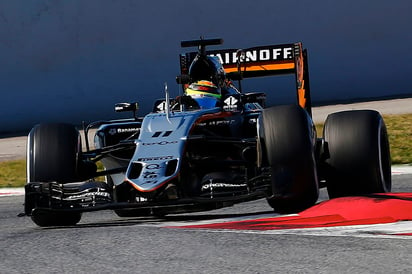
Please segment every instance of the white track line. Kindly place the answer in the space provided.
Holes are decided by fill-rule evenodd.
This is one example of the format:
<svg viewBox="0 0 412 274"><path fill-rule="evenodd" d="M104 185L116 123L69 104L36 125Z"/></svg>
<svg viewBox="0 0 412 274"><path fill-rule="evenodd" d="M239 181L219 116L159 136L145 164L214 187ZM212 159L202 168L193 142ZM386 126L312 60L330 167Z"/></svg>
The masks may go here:
<svg viewBox="0 0 412 274"><path fill-rule="evenodd" d="M405 221L401 222L381 224L369 225L341 226L332 227L314 228L293 229L259 230L242 230L220 229L195 229L198 230L203 230L208 232L223 233L255 234L276 235L288 235L311 236L315 236L346 237L376 238L404 239L412 241L412 236L408 235L403 235L401 234L412 233L412 221Z"/></svg>
<svg viewBox="0 0 412 274"><path fill-rule="evenodd" d="M24 188L22 187L18 188L0 188L0 197L15 196L19 196L24 195Z"/></svg>
<svg viewBox="0 0 412 274"><path fill-rule="evenodd" d="M395 165L397 166L392 166L392 175L399 175L408 174L412 174L412 165Z"/></svg>

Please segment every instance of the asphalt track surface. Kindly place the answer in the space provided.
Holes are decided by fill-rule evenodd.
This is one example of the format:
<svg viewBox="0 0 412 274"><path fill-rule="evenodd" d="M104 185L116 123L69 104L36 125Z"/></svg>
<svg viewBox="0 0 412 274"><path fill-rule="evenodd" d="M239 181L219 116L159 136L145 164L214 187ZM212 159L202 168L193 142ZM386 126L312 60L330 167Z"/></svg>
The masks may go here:
<svg viewBox="0 0 412 274"><path fill-rule="evenodd" d="M80 223L72 227L39 228L27 217L17 217L23 210L23 195L0 196L0 273L212 273L408 273L412 273L412 207L411 203L412 179L410 167L393 169L393 195L388 198L377 197L328 200L326 192L322 190L318 205L298 215L280 216L272 212L264 199L236 205L232 207L200 213L172 215L160 219L143 217L137 218L119 218L111 211L85 213ZM345 215L349 211L352 218Z"/></svg>

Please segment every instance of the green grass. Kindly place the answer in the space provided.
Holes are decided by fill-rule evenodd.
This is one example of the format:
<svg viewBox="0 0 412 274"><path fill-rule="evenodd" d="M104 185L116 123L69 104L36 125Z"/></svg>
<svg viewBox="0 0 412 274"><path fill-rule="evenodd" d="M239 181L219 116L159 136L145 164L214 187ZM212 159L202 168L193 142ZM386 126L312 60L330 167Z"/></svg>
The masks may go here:
<svg viewBox="0 0 412 274"><path fill-rule="evenodd" d="M0 162L0 187L20 187L26 185L26 160L14 160L10 161ZM103 166L101 162L97 162L98 170L103 170ZM98 180L104 180L104 177L99 177Z"/></svg>
<svg viewBox="0 0 412 274"><path fill-rule="evenodd" d="M412 164L412 114L405 114L401 115L383 115L388 132L391 152L392 164ZM23 186L26 182L26 160L14 160L12 161L0 162L0 187L18 187ZM316 124L318 136L322 136L322 132L323 124ZM103 168L100 163L99 169Z"/></svg>
<svg viewBox="0 0 412 274"><path fill-rule="evenodd" d="M412 114L405 114L403 115L384 115L385 124L386 124L389 137L390 146L391 152L392 164L403 164L412 163Z"/></svg>
<svg viewBox="0 0 412 274"><path fill-rule="evenodd" d="M404 114L400 115L383 115L389 138L392 164L412 164L412 114ZM318 137L322 136L323 124L319 123L320 124L316 124L317 133Z"/></svg>
<svg viewBox="0 0 412 274"><path fill-rule="evenodd" d="M26 182L26 160L12 160L14 161L10 161L0 162L0 187L17 187L24 186Z"/></svg>

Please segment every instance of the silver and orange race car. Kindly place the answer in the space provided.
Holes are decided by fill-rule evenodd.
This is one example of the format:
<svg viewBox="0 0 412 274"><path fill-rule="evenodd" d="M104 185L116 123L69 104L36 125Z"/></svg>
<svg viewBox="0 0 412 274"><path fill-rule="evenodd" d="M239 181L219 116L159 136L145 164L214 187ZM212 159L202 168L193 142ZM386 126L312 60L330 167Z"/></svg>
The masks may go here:
<svg viewBox="0 0 412 274"><path fill-rule="evenodd" d="M138 103L116 103L115 111L129 111L133 114L127 119L94 122L83 128L86 138L83 146L78 128L70 124L58 123L36 125L28 134L27 157L27 178L24 211L38 226L75 225L80 221L82 212L110 209L122 217L172 214L216 209L251 200L265 198L276 212L296 212L314 205L318 199L319 188L326 187L331 198L350 195L358 195L391 191L391 168L388 138L384 122L380 114L374 110L347 111L331 114L326 120L322 136L318 137L311 116L311 101L309 85L307 53L300 43L264 46L242 49L209 50L205 47L221 45L222 39L201 39L181 42L183 48L197 47L197 51L180 54L180 74L176 80L182 88L181 96L170 98L166 85L164 97L154 103L152 112L142 117L137 117ZM265 92L243 92L241 82L250 77L272 76L281 74L294 74L296 85L296 104L265 107ZM96 129L93 149L87 141L90 129Z"/></svg>

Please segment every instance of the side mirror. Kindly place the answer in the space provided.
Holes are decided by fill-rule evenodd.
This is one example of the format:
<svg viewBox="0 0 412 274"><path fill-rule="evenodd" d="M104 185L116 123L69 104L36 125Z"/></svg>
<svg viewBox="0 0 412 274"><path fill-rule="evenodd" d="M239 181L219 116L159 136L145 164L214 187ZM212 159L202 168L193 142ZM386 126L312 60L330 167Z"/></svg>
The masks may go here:
<svg viewBox="0 0 412 274"><path fill-rule="evenodd" d="M136 112L139 110L139 104L138 102L134 102L132 103L119 103L115 104L115 112L122 112L131 111L135 113Z"/></svg>
<svg viewBox="0 0 412 274"><path fill-rule="evenodd" d="M183 74L176 77L176 82L179 84L189 84L191 79L190 80L190 76L186 74Z"/></svg>
<svg viewBox="0 0 412 274"><path fill-rule="evenodd" d="M243 78L241 74L242 73L240 73L236 71L237 72L233 72L227 73L227 77L232 80L236 81L241 80L243 80Z"/></svg>
<svg viewBox="0 0 412 274"><path fill-rule="evenodd" d="M254 92L250 93L242 94L242 102L245 103L258 103L263 107L265 107L266 95L265 93L261 92Z"/></svg>

